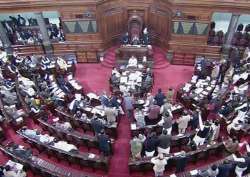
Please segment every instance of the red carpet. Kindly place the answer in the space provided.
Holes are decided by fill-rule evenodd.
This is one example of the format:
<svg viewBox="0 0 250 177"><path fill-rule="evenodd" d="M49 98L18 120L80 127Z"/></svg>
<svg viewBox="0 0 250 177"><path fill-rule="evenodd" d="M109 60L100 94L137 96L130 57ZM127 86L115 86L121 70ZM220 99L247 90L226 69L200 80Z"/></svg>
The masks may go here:
<svg viewBox="0 0 250 177"><path fill-rule="evenodd" d="M181 84L185 83L190 80L193 73L193 67L188 66L172 65L168 63L162 50L155 48L154 51L154 59L159 69L154 68L154 80L153 93L157 92L158 88L162 88L165 93L169 87L178 88ZM130 139L130 123L126 117L122 117L121 121L118 128L118 138L115 140L114 153L110 163L110 169L108 175L110 177L127 177L131 176L138 177L147 176L151 176L154 174L151 172L147 172L146 174L138 173L129 174L128 165L128 160L130 151L130 147L129 143ZM103 64L78 64L77 69L77 75L76 73L77 80L81 81L87 93L90 91L94 92L99 93L104 90L109 91L109 83L108 81L111 74L112 66L108 67L103 65ZM110 48L104 57L108 57L110 65L114 65L114 48Z"/></svg>
<svg viewBox="0 0 250 177"><path fill-rule="evenodd" d="M118 177L125 177L134 176L132 177L152 176L154 172L141 173L137 173L129 174L128 165L128 160L130 151L130 147L129 143L130 139L130 123L126 117L122 117L121 121L118 128L118 137L115 141L114 149L114 153L111 159L110 165L110 169L107 176L104 172L100 171L94 173L101 176ZM179 66L171 65L166 61L165 57L165 53L156 47L154 57L154 59L158 66L154 70L154 81L153 92L155 93L158 88L162 88L163 91L166 92L167 88L171 87L178 88L182 84L190 80L193 72L193 67L187 66ZM100 94L104 90L109 92L109 79L111 72L111 67L106 67L101 64L78 64L76 74L77 80L81 82L84 88L85 92L94 92ZM68 169L72 169L80 171L79 166L76 165L70 166L65 162L59 162L54 158L50 159L43 153L38 156L45 159L47 159L61 167ZM29 144L23 142L23 140L17 135L13 129L8 129L6 133L8 139L26 146ZM8 159L7 157L0 152L0 164L4 164ZM105 54L111 58L114 58L114 47ZM37 126L32 121L28 123L28 127L34 128L39 126ZM86 172L93 173L91 169L85 168L81 170L81 171ZM28 177L34 177L30 171L28 173ZM80 147L81 151L85 151L85 149Z"/></svg>

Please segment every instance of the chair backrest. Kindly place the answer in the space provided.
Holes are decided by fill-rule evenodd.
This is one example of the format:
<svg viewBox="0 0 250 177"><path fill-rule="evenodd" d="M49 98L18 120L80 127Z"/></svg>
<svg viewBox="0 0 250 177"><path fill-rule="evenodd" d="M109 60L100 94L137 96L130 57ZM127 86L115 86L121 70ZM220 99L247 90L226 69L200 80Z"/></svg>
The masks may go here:
<svg viewBox="0 0 250 177"><path fill-rule="evenodd" d="M131 40L135 37L137 37L139 40L141 32L142 31L143 21L141 17L137 15L133 15L129 18L128 25L128 30L130 34L131 38Z"/></svg>

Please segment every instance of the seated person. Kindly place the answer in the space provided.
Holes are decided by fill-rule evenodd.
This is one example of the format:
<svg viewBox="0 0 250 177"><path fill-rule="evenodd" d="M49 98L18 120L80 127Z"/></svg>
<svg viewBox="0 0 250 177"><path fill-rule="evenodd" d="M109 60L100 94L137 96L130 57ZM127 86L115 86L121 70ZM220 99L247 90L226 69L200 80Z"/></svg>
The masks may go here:
<svg viewBox="0 0 250 177"><path fill-rule="evenodd" d="M71 126L70 122L63 122L61 123L57 121L56 123L55 121L55 127L57 127L68 131L72 130L72 124Z"/></svg>
<svg viewBox="0 0 250 177"><path fill-rule="evenodd" d="M111 76L110 80L112 85L112 86L117 87L118 87L118 86L120 82L119 76L118 78L114 72Z"/></svg>
<svg viewBox="0 0 250 177"><path fill-rule="evenodd" d="M57 83L60 89L61 89L66 93L71 93L71 92L73 89L70 84L67 83L64 78L63 75L58 75L56 78Z"/></svg>
<svg viewBox="0 0 250 177"><path fill-rule="evenodd" d="M138 62L136 57L134 56L132 56L131 58L130 56L127 67L137 67Z"/></svg>
<svg viewBox="0 0 250 177"><path fill-rule="evenodd" d="M23 166L20 164L12 161L8 161L8 163L6 163L10 165L7 165L4 168L3 172L5 177L26 177L26 173L27 172L23 171L23 168L19 169L21 168L18 168L18 166Z"/></svg>
<svg viewBox="0 0 250 177"><path fill-rule="evenodd" d="M203 177L217 177L218 173L219 175L219 170L217 166L216 165L212 165L211 167L206 170L202 172L201 171L199 175Z"/></svg>
<svg viewBox="0 0 250 177"><path fill-rule="evenodd" d="M244 170L245 172L247 169L247 163L245 162L239 162L236 164L235 171L236 177L243 177Z"/></svg>
<svg viewBox="0 0 250 177"><path fill-rule="evenodd" d="M55 143L54 142L53 147L54 147L61 150L68 152L75 150L77 151L78 150L76 146L72 144L67 143L66 141L59 141Z"/></svg>
<svg viewBox="0 0 250 177"><path fill-rule="evenodd" d="M68 83L72 86L70 87L72 87L76 90L78 91L82 90L83 87L73 78L73 74L71 74L67 76Z"/></svg>
<svg viewBox="0 0 250 177"><path fill-rule="evenodd" d="M56 61L57 64L61 70L65 70L66 71L67 70L67 66L68 66L65 60L60 57L58 57Z"/></svg>
<svg viewBox="0 0 250 177"><path fill-rule="evenodd" d="M84 102L84 101L81 94L75 94L75 98L72 100L68 106L68 107L70 111L70 112L75 113L79 110L85 106L86 102Z"/></svg>
<svg viewBox="0 0 250 177"><path fill-rule="evenodd" d="M133 44L131 45L139 45L140 43L140 41L138 37L136 36L135 35L132 39L131 43Z"/></svg>

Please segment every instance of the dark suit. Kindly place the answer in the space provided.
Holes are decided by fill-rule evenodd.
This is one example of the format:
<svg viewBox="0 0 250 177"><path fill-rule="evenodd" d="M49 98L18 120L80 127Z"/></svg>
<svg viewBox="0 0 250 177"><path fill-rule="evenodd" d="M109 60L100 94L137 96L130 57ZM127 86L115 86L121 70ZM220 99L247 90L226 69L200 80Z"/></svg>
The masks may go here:
<svg viewBox="0 0 250 177"><path fill-rule="evenodd" d="M98 135L100 133L102 132L100 131L104 129L104 126L101 121L96 118L94 119L92 119L91 122L92 127L95 133L95 135Z"/></svg>
<svg viewBox="0 0 250 177"><path fill-rule="evenodd" d="M233 165L231 164L222 164L217 168L219 168L219 172L217 176L218 177L229 177L230 173L231 169L232 171Z"/></svg>
<svg viewBox="0 0 250 177"><path fill-rule="evenodd" d="M144 150L148 152L150 152L155 151L157 144L157 137L155 136L150 137L152 136L149 137L148 136L144 142Z"/></svg>
<svg viewBox="0 0 250 177"><path fill-rule="evenodd" d="M174 157L176 164L176 169L175 173L183 172L185 169L187 163L188 157L184 156L176 156L178 157Z"/></svg>
<svg viewBox="0 0 250 177"><path fill-rule="evenodd" d="M164 100L166 97L162 92L158 92L154 98L156 101L158 106L162 106L164 104Z"/></svg>
<svg viewBox="0 0 250 177"><path fill-rule="evenodd" d="M158 147L159 147L163 149L167 149L166 148L170 147L171 143L171 135L165 135L163 134L159 136L158 141Z"/></svg>
<svg viewBox="0 0 250 177"><path fill-rule="evenodd" d="M109 135L104 134L100 134L99 136L98 134L98 140L100 151L103 152L104 155L106 156L110 155L111 151L110 140L108 136Z"/></svg>

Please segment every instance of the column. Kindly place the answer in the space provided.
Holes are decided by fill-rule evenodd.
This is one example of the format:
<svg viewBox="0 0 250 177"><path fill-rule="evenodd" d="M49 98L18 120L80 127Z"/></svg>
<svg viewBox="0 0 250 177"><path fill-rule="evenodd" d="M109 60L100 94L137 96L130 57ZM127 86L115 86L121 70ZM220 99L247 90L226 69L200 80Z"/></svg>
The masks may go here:
<svg viewBox="0 0 250 177"><path fill-rule="evenodd" d="M228 50L230 49L232 40L233 38L233 36L237 29L238 22L240 15L241 14L232 14L230 21L230 23L228 28L227 33L225 37L225 42L223 48L223 54L227 54L226 55L228 54Z"/></svg>
<svg viewBox="0 0 250 177"><path fill-rule="evenodd" d="M36 14L35 12L35 17L38 23L38 25L40 29L43 39L43 44L44 52L47 54L52 54L53 52L53 48L50 40L48 34L47 28L43 17L42 12L37 12Z"/></svg>
<svg viewBox="0 0 250 177"><path fill-rule="evenodd" d="M7 53L11 53L12 49L11 51L11 43L8 37L6 29L4 27L0 21L0 38Z"/></svg>

